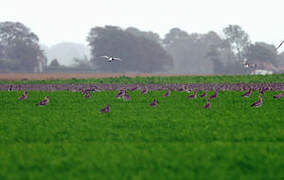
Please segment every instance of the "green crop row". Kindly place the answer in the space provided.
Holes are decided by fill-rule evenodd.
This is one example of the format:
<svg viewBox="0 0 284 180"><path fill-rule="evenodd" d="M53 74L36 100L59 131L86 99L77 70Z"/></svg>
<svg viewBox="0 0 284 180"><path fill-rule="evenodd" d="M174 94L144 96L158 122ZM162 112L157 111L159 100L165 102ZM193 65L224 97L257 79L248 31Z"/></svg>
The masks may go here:
<svg viewBox="0 0 284 180"><path fill-rule="evenodd" d="M152 91L142 96L139 91L128 92L132 99L126 102L121 99L115 99L116 91L93 92L88 100L78 92L60 91L49 92L43 91L29 91L27 100L21 101L16 100L23 93L19 91L1 91L0 96L0 179L267 179L284 177L284 122L284 99L273 99L272 96L280 92L266 92L263 97L263 106L259 108L251 108L250 104L257 100L259 93L254 91L251 98L240 98L242 92L232 91L219 92L218 97L211 100L211 109L202 109L207 99L187 99L187 92L172 92L170 97L162 97L163 91ZM50 103L43 107L35 106L44 96L50 96ZM98 111L106 105L110 104L110 112L104 115ZM155 97L158 101L158 106L154 108L148 105Z"/></svg>

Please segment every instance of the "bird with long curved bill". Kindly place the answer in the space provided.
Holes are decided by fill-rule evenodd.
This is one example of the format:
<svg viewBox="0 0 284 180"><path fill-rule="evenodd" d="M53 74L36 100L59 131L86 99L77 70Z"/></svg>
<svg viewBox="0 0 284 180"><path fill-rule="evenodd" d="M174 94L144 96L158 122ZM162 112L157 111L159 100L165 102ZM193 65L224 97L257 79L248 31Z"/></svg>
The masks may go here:
<svg viewBox="0 0 284 180"><path fill-rule="evenodd" d="M145 88L141 90L141 94L145 94L148 93L148 88L146 86Z"/></svg>
<svg viewBox="0 0 284 180"><path fill-rule="evenodd" d="M91 96L90 93L86 93L88 94L85 94L85 98L88 99L90 99Z"/></svg>
<svg viewBox="0 0 284 180"><path fill-rule="evenodd" d="M205 92L199 96L202 98L207 96L207 91L203 91Z"/></svg>
<svg viewBox="0 0 284 180"><path fill-rule="evenodd" d="M207 102L203 107L205 109L209 109L211 107L210 100L208 97Z"/></svg>
<svg viewBox="0 0 284 180"><path fill-rule="evenodd" d="M49 102L49 98L50 97L46 96L45 97L43 100L36 104L36 106L44 106L48 104Z"/></svg>
<svg viewBox="0 0 284 180"><path fill-rule="evenodd" d="M251 107L258 107L262 106L263 102L262 100L262 96L259 96L259 100L255 102L252 104L251 103Z"/></svg>
<svg viewBox="0 0 284 180"><path fill-rule="evenodd" d="M215 93L208 98L211 99L217 98L218 94L218 92L216 91L213 92Z"/></svg>
<svg viewBox="0 0 284 180"><path fill-rule="evenodd" d="M170 90L167 90L163 95L163 97L167 97L170 96Z"/></svg>
<svg viewBox="0 0 284 180"><path fill-rule="evenodd" d="M157 100L155 99L148 105L151 107L156 107L157 105Z"/></svg>
<svg viewBox="0 0 284 180"><path fill-rule="evenodd" d="M115 98L120 99L121 98L126 94L126 90L123 89L119 91L119 92L115 97Z"/></svg>
<svg viewBox="0 0 284 180"><path fill-rule="evenodd" d="M127 94L125 93L122 97L122 98L124 101L128 101L132 98Z"/></svg>
<svg viewBox="0 0 284 180"><path fill-rule="evenodd" d="M26 91L24 91L24 94L19 97L18 100L23 100L27 99L28 95L27 97L28 92Z"/></svg>
<svg viewBox="0 0 284 180"><path fill-rule="evenodd" d="M109 105L108 103L105 107L100 110L101 113L108 113L109 111Z"/></svg>
<svg viewBox="0 0 284 180"><path fill-rule="evenodd" d="M197 91L195 90L192 92L194 93L186 97L189 99L193 99L197 98Z"/></svg>
<svg viewBox="0 0 284 180"><path fill-rule="evenodd" d="M273 96L274 99L283 98L284 98L284 92L283 90L280 94L276 95Z"/></svg>

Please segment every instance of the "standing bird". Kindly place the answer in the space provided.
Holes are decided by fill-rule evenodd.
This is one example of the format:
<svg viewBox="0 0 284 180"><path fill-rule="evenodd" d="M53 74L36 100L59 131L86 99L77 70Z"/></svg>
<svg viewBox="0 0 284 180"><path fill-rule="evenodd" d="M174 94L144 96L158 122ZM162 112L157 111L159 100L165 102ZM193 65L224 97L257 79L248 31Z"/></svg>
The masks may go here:
<svg viewBox="0 0 284 180"><path fill-rule="evenodd" d="M122 97L123 100L125 101L129 101L131 99L129 95L125 93Z"/></svg>
<svg viewBox="0 0 284 180"><path fill-rule="evenodd" d="M248 91L241 95L241 97L246 97L246 98L251 96L252 92L252 88L251 87Z"/></svg>
<svg viewBox="0 0 284 180"><path fill-rule="evenodd" d="M109 111L109 105L108 103L105 107L100 110L101 113L108 113Z"/></svg>
<svg viewBox="0 0 284 180"><path fill-rule="evenodd" d="M284 98L284 90L283 92L277 95L274 95L273 98L276 99L280 98Z"/></svg>
<svg viewBox="0 0 284 180"><path fill-rule="evenodd" d="M157 105L157 100L155 99L148 105L151 107L156 107Z"/></svg>
<svg viewBox="0 0 284 180"><path fill-rule="evenodd" d="M214 94L209 97L209 99L217 98L218 94L217 90L216 92L215 90Z"/></svg>
<svg viewBox="0 0 284 180"><path fill-rule="evenodd" d="M141 90L141 94L145 94L148 93L148 90L146 86L145 88Z"/></svg>
<svg viewBox="0 0 284 180"><path fill-rule="evenodd" d="M202 98L207 96L207 91L203 91L205 92L199 96Z"/></svg>
<svg viewBox="0 0 284 180"><path fill-rule="evenodd" d="M83 95L87 95L89 93L88 90L85 89L81 89L81 94Z"/></svg>
<svg viewBox="0 0 284 180"><path fill-rule="evenodd" d="M195 89L193 93L194 94L187 96L187 98L192 99L198 98L197 97L197 93L196 95L197 91Z"/></svg>
<svg viewBox="0 0 284 180"><path fill-rule="evenodd" d="M115 97L115 98L119 99L123 97L126 93L126 90L123 89L121 90L120 91Z"/></svg>
<svg viewBox="0 0 284 180"><path fill-rule="evenodd" d="M85 94L85 98L88 99L90 99L90 93L86 93L88 94Z"/></svg>
<svg viewBox="0 0 284 180"><path fill-rule="evenodd" d="M26 91L24 91L24 94L19 97L18 100L22 100L27 99L28 95L27 97L28 92Z"/></svg>
<svg viewBox="0 0 284 180"><path fill-rule="evenodd" d="M167 90L163 95L163 97L167 97L170 96L170 90Z"/></svg>
<svg viewBox="0 0 284 180"><path fill-rule="evenodd" d="M264 92L267 90L265 88L261 88L260 90L259 88L259 93L262 95L264 95Z"/></svg>
<svg viewBox="0 0 284 180"><path fill-rule="evenodd" d="M205 109L209 109L211 106L209 97L207 100L207 104L206 104L202 107Z"/></svg>
<svg viewBox="0 0 284 180"><path fill-rule="evenodd" d="M138 86L136 86L132 88L131 87L130 91L134 91L138 89Z"/></svg>
<svg viewBox="0 0 284 180"><path fill-rule="evenodd" d="M45 97L43 100L36 104L36 106L43 106L48 104L49 102L49 98L50 97L46 96Z"/></svg>
<svg viewBox="0 0 284 180"><path fill-rule="evenodd" d="M110 56L101 56L99 57L107 59L107 62L118 61L123 61L119 58Z"/></svg>
<svg viewBox="0 0 284 180"><path fill-rule="evenodd" d="M262 100L262 96L259 96L259 100L255 102L252 104L251 103L251 107L258 107L262 106L263 102Z"/></svg>
<svg viewBox="0 0 284 180"><path fill-rule="evenodd" d="M187 87L186 85L182 85L182 87L177 89L177 91L186 91Z"/></svg>
<svg viewBox="0 0 284 180"><path fill-rule="evenodd" d="M283 40L276 49L279 49L282 45L284 42Z"/></svg>
<svg viewBox="0 0 284 180"><path fill-rule="evenodd" d="M13 86L11 84L8 89L8 91L13 91Z"/></svg>

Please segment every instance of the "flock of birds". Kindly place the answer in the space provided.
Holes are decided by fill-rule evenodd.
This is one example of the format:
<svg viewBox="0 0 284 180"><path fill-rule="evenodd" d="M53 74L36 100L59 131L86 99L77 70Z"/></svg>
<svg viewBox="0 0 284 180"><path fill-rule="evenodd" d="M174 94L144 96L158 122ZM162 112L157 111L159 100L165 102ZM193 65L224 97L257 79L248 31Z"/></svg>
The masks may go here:
<svg viewBox="0 0 284 180"><path fill-rule="evenodd" d="M140 90L141 95L142 94L147 94L149 91L147 87L143 87L143 88L136 86L135 88L129 89L124 88L120 90L119 91L116 95L115 98L120 99L124 99L122 100L127 101L131 100L131 98L127 91L128 90L134 91L135 90ZM206 104L202 107L205 109L209 109L211 106L211 100L218 97L218 91L214 89L214 94L208 96L206 89L202 94L199 95L200 98L208 97ZM191 94L186 97L189 99L196 99L198 90L194 88L194 89L188 87L188 86L184 85L180 88L175 90L178 91L183 91ZM265 92L266 91L270 89L268 88L262 88L260 89L259 90L259 99L250 106L253 107L258 107L262 106L263 102L262 97ZM91 98L91 92L95 92L100 90L96 89L80 89L82 95L87 99ZM251 97L253 90L254 89L250 88L247 90L248 89L243 89L241 90L246 91L240 96L246 98ZM48 105L49 101L49 96L45 96L44 99L37 103L36 106L43 106ZM20 101L24 100L28 98L28 93L29 92L25 91L24 92L18 99ZM101 113L108 113L110 109L110 107L108 103L106 106L101 109L100 110ZM151 107L156 107L158 103L157 99L153 99L153 101L148 105ZM284 92L283 90L280 94L272 96L276 99L280 98L284 98ZM167 97L171 95L171 90L166 90L166 91L163 95L163 97Z"/></svg>
<svg viewBox="0 0 284 180"><path fill-rule="evenodd" d="M119 91L119 93L114 98L121 99L128 101L132 98L127 94L127 89L123 89ZM190 95L186 97L189 99L193 99L197 98L197 90L195 89L188 89L185 85L180 89L177 90L180 91L185 91L189 93L193 91L194 92ZM251 107L258 107L262 106L263 103L262 96L267 89L260 89L259 91L260 95L258 100L252 104L251 103ZM217 98L219 92L215 90L213 95L212 95L207 98L207 103L202 107L205 109L209 109L211 106L210 100ZM106 59L106 61L110 63L114 61L121 61L123 60L117 57L109 56L104 55L99 57L102 58ZM49 96L45 96L45 98L35 105L38 106L44 106L48 104L49 102ZM82 95L83 95L88 99L91 97L90 94L93 90L86 89L86 90L82 89L81 91ZM256 64L250 64L245 60L241 63L243 64L245 68L254 68L258 65ZM241 95L241 97L245 97L247 98L251 96L253 88L249 88L245 93ZM105 107L100 110L101 113L105 113L109 112L110 108L109 104L108 103ZM28 95L28 91L25 91L24 94L17 99L21 101L27 99ZM151 107L156 107L158 102L155 98L149 105ZM284 90L283 92L277 95L273 96L273 98L284 98ZM145 86L145 88L141 89L141 94L145 94L149 91L148 90ZM167 97L170 96L170 90L167 90L163 96L163 97ZM205 91L199 96L202 98L207 96L207 91ZM283 40L276 49L280 48L284 42ZM136 87L130 90L135 90L139 88L137 87Z"/></svg>

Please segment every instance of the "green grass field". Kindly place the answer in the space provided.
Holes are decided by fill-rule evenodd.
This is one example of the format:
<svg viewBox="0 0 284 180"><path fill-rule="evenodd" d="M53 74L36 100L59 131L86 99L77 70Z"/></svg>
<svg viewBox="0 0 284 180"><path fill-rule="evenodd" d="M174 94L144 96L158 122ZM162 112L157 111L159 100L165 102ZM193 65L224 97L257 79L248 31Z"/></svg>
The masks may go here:
<svg viewBox="0 0 284 180"><path fill-rule="evenodd" d="M206 101L200 98L189 100L185 92L172 92L170 97L162 97L163 91L155 91L142 95L137 91L129 92L132 99L128 102L113 98L117 91L109 91L94 93L90 99L86 99L78 92L59 91L51 92L30 91L28 99L20 102L16 99L23 93L19 91L1 91L0 96L0 179L116 179L249 179L279 179L284 178L284 99L273 99L272 96L280 92L265 92L263 106L259 108L251 108L250 104L257 100L259 92L254 92L251 98L240 98L241 92L228 91L219 93L219 97L212 100L212 107L208 111L202 108ZM50 104L44 107L38 107L34 105L46 95L50 96ZM110 113L106 114L98 113L106 104L110 104ZM147 105L156 97L159 102L157 108L152 108Z"/></svg>
<svg viewBox="0 0 284 180"><path fill-rule="evenodd" d="M132 78L124 76L116 78L108 78L86 79L77 79L75 78L62 80L64 79L42 80L32 80L12 81L0 80L0 84L71 84L102 83L106 83L110 84L115 83L121 83L125 84L140 83L148 84L152 83L155 84L178 83L236 83L284 83L284 74L275 74L271 75L236 75L202 76L183 76L161 77L158 76L154 77L139 77L139 76Z"/></svg>

